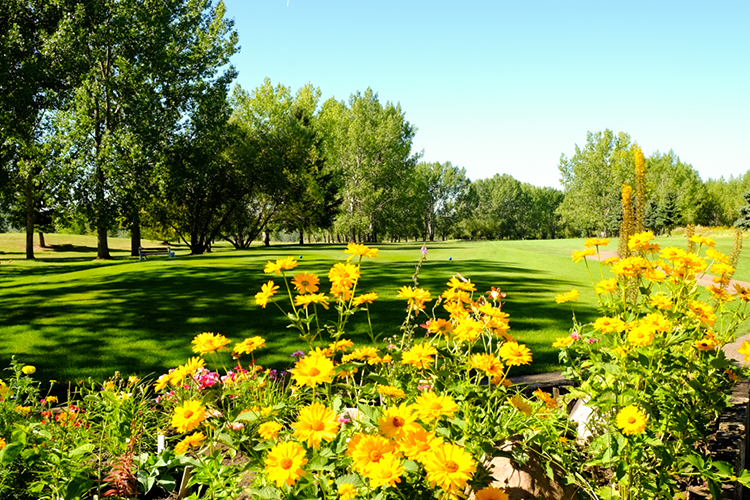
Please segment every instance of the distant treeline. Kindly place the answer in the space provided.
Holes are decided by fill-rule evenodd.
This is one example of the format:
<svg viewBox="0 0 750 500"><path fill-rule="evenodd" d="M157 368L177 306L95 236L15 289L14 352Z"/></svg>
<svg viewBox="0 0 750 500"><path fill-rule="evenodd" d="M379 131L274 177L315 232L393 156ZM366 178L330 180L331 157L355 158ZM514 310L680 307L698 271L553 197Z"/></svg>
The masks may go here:
<svg viewBox="0 0 750 500"><path fill-rule="evenodd" d="M143 236L186 243L195 255L206 251L221 238L242 249L274 232L296 233L301 243L309 234L328 241L368 241L462 238L511 239L553 238L617 232L621 220L620 187L634 178L633 144L627 134L590 133L585 146L560 162L563 190L531 186L504 174L471 182L464 169L449 163L426 163L412 150L416 127L407 120L399 104L381 103L375 91L355 92L345 101L321 100L321 90L309 83L296 91L267 80L251 91L232 84L237 75L229 60L238 49L238 37L220 2L177 0L153 2L98 0L94 2L31 0L11 3L0 23L0 52L3 56L0 80L0 209L4 225L27 230L27 257L33 258L34 234L62 229L96 232L99 258L109 258L108 235L114 231L129 231L135 256ZM734 222L750 177L702 181L695 170L671 152L647 158L646 224L657 231L683 224L728 225Z"/></svg>

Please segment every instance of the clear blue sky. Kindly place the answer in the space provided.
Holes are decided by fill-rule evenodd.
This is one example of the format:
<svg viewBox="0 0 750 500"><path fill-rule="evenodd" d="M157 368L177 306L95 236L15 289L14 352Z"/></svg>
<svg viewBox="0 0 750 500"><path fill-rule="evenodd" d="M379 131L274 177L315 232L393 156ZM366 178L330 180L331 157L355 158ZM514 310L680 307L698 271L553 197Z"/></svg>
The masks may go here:
<svg viewBox="0 0 750 500"><path fill-rule="evenodd" d="M750 168L750 50L750 1L644 1L640 2L535 0L430 1L414 0L225 0L228 17L235 19L242 49L232 60L239 72L238 83L248 90L259 86L265 77L296 90L308 81L321 89L324 99L347 100L350 94L371 87L382 101L400 102L408 120L419 128L413 144L426 161L449 161L464 168L473 180L505 172L526 183L559 187L558 162L561 154L572 156L575 144L585 145L587 131L613 130L626 132L642 146L645 154L673 149L684 162L692 164L704 179L742 175Z"/></svg>

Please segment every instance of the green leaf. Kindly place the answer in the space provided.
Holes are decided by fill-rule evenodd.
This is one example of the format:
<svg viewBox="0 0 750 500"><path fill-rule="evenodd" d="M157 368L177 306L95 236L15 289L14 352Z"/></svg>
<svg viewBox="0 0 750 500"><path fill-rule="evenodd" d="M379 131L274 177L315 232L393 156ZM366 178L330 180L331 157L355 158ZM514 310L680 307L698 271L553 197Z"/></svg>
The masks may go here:
<svg viewBox="0 0 750 500"><path fill-rule="evenodd" d="M86 453L91 453L95 449L95 445L91 443L87 443L69 452L68 456L72 458Z"/></svg>
<svg viewBox="0 0 750 500"><path fill-rule="evenodd" d="M335 482L337 486L339 486L346 483L351 484L355 487L359 487L364 486L364 484L359 476L355 474L347 474L347 475L337 478ZM404 464L405 469L407 464Z"/></svg>
<svg viewBox="0 0 750 500"><path fill-rule="evenodd" d="M6 445L0 452L0 464L6 466L13 462L25 447L24 443L16 442L11 442Z"/></svg>
<svg viewBox="0 0 750 500"><path fill-rule="evenodd" d="M281 493L279 489L271 486L267 486L261 489L255 488L251 488L247 490L253 498L258 497L256 498L279 500L281 499Z"/></svg>

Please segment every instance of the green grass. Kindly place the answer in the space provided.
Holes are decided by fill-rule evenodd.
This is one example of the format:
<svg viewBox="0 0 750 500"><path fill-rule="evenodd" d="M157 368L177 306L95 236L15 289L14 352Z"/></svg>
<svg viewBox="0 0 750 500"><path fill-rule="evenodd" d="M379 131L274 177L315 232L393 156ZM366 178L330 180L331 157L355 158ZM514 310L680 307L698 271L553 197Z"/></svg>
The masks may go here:
<svg viewBox="0 0 750 500"><path fill-rule="evenodd" d="M36 368L40 379L77 380L90 376L102 380L117 370L124 374L161 373L184 362L191 355L190 340L203 330L222 333L235 342L256 334L266 338L268 347L258 352L257 360L261 365L285 369L291 364L290 352L306 348L273 304L263 310L255 304L254 295L269 277L262 272L266 260L303 254L298 269L318 273L327 289L326 273L332 264L346 258L343 245L275 245L239 251L220 244L211 255L189 256L186 248L177 247L177 258L156 257L144 263L128 256L129 240L110 239L114 261L95 262L95 237L51 234L46 236L51 249L37 250L36 261L24 261L24 234L0 234L0 364L6 367L12 355ZM550 347L556 337L567 335L571 324L570 306L554 304L554 296L576 287L582 295L574 310L582 322L595 318L596 299L583 263L574 264L570 258L571 251L581 249L583 240L550 240L546 241L451 242L428 243L429 254L419 277L420 285L438 295L456 271L473 280L481 293L495 285L507 293L504 310L511 315L511 333L533 350L534 363L515 374L558 370L556 351ZM371 307L374 331L387 337L398 335L406 304L397 298L398 287L410 284L422 242L401 244L379 244L381 258L365 260L358 292L377 291L381 298ZM348 337L358 343L368 343L366 315L360 314L351 319ZM750 280L750 257L739 265L737 279ZM716 244L721 251L731 252L732 238L722 238ZM684 238L661 239L660 244L684 247ZM279 294L274 300L284 303Z"/></svg>

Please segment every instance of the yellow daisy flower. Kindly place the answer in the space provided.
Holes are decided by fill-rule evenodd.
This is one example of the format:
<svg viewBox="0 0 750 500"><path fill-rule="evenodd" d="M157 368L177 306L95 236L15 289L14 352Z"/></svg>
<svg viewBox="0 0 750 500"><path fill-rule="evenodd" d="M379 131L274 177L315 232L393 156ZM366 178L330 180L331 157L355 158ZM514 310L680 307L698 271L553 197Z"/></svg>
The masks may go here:
<svg viewBox="0 0 750 500"><path fill-rule="evenodd" d="M312 448L318 448L322 440L331 442L337 434L339 426L335 413L321 403L314 403L300 410L297 422L291 425L295 428L294 435L301 441L306 441L308 446Z"/></svg>
<svg viewBox="0 0 750 500"><path fill-rule="evenodd" d="M299 444L292 441L286 441L278 444L270 451L265 461L265 471L269 480L275 482L277 487L281 487L282 483L292 486L299 478L305 474L301 467L308 463L305 457L305 449Z"/></svg>

